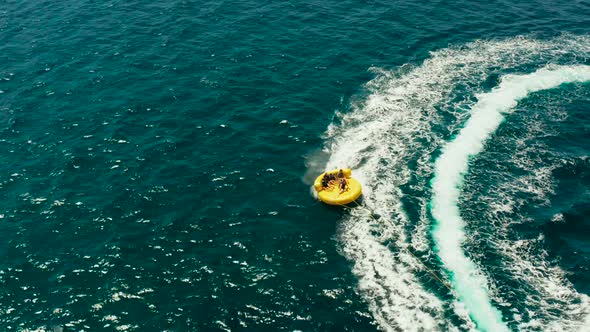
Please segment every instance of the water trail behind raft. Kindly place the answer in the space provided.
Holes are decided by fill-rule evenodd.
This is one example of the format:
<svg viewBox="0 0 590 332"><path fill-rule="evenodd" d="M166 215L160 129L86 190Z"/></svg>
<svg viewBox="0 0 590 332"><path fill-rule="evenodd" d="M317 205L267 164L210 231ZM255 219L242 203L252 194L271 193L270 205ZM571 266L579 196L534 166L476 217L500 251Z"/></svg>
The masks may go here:
<svg viewBox="0 0 590 332"><path fill-rule="evenodd" d="M473 262L466 257L462 249L462 243L465 237L464 222L461 218L458 203L463 175L468 171L468 158L480 152L486 139L494 132L503 119L502 113L507 112L516 105L517 101L534 92L553 88L564 83L590 81L590 66L565 66L550 69L544 68L532 74L518 76L512 75L503 77L501 85L489 93L477 95L478 103L474 106L469 119L457 137L443 148L443 154L436 160L432 204L434 217L439 223L433 233L440 257L445 265L454 274L453 283L461 301L465 303L467 309L480 329L487 331L508 331L498 310L493 307L489 298L486 278L482 275Z"/></svg>
<svg viewBox="0 0 590 332"><path fill-rule="evenodd" d="M477 41L469 44L435 51L421 66L406 66L401 72L373 68L376 77L365 86L369 96L352 103L352 111L338 115L340 121L330 126L326 134L326 150L331 153L326 168L352 167L354 176L363 183L364 200L367 206L383 217L377 221L370 219L360 211L353 211L342 219L337 236L342 254L351 261L353 272L358 279L358 292L367 303L375 320L382 329L411 331L424 330L472 329L476 327L459 293L453 295L455 301L441 300L441 291L428 288L419 276L424 274L423 267L410 255L400 248L407 246L422 252L421 258L436 267L430 231L431 220L428 213L431 191L428 181L433 175L433 154L441 148L448 136L462 127L473 105L475 95L482 92L481 84L491 75L501 70L526 73L547 65L547 61L567 64L568 54L572 53L581 57L590 55L590 39L584 37L564 36L548 41L538 41L520 37L501 41ZM416 218L409 217L402 202L404 186L412 187ZM488 295L493 301L502 302L502 296L492 288ZM570 285L565 285L575 303L581 296ZM564 313L561 326L567 326L574 318ZM503 317L510 324L514 324L515 317ZM587 305L579 304L581 312L586 312ZM552 274L555 269L548 270L543 273ZM563 294L548 294L559 298ZM437 273L444 274L439 268Z"/></svg>

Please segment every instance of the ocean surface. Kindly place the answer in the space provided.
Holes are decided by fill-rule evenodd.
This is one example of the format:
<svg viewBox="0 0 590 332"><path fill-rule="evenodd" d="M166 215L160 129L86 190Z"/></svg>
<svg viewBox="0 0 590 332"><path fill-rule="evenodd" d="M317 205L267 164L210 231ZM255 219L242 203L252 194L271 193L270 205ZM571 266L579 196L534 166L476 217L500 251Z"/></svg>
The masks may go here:
<svg viewBox="0 0 590 332"><path fill-rule="evenodd" d="M590 327L590 5L589 1L409 1L139 0L0 1L0 331L589 331ZM315 200L311 183L323 170L350 166L363 187L365 209L329 207Z"/></svg>

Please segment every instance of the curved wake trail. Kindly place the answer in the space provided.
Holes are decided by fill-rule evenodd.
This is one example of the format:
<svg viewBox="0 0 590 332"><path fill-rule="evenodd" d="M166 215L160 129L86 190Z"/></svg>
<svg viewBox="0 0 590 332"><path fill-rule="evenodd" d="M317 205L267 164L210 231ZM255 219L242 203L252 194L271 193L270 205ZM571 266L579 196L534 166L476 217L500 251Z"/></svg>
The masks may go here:
<svg viewBox="0 0 590 332"><path fill-rule="evenodd" d="M462 244L465 238L464 222L461 218L458 203L463 178L468 169L469 158L482 151L486 140L498 127L504 118L502 114L508 112L522 99L531 93L554 88L562 84L569 83L590 81L590 66L581 65L577 66L557 66L544 68L527 75L505 75L499 86L488 93L477 95L478 102L473 107L470 118L454 140L447 144L442 150L442 154L435 162L434 178L432 182L432 213L437 223L433 229L433 236L440 257L444 265L452 274L451 279L455 290L468 311L470 316L480 329L488 331L508 331L501 314L491 303L487 288L487 280L472 261L463 253Z"/></svg>
<svg viewBox="0 0 590 332"><path fill-rule="evenodd" d="M469 331L488 328L498 330L515 329L525 331L549 330L554 331L579 330L590 320L590 298L576 289L559 266L550 261L541 241L514 242L517 235L508 225L528 222L525 213L499 214L495 211L511 211L512 204L529 204L526 194L522 200L518 194L532 190L541 195L552 190L551 174L540 173L538 165L529 170L528 151L537 147L519 145L520 152L503 160L516 165L526 176L515 183L496 183L498 192L476 192L480 203L490 202L486 211L465 210L481 215L471 228L464 230L457 203L468 157L481 151L483 143L502 121L502 113L510 111L517 101L532 92L553 87L562 83L587 80L589 67L577 66L590 58L590 37L565 35L546 41L517 37L499 41L476 41L463 45L433 51L423 63L392 70L371 68L376 77L364 86L365 94L352 99L349 111L339 113L326 132L324 152L329 155L326 169L348 166L354 169L354 175L363 185L363 202L382 218L374 220L361 210L348 211L339 223L336 238L340 253L348 259L358 282L356 290L366 303L376 325L383 331ZM451 167L435 167L431 157L447 143L443 138L464 126L464 136L473 138L476 143L459 141L448 145L444 152L453 151ZM409 248L440 275L449 270L455 289L449 302L445 290L438 289L422 265L403 248ZM533 74L521 76L506 75L498 88L487 94L476 94L495 82L500 73L524 73L544 67ZM480 224L491 229L486 247L478 248ZM433 206L438 214L438 239L431 233ZM498 261L487 261L482 250L490 250L498 254ZM435 189L428 181L433 178L437 181L436 208L432 201ZM437 266L435 246L445 266ZM471 262L461 250L461 246L469 247ZM489 302L503 307L503 316ZM553 167L540 160L541 170ZM503 169L494 173L500 178L506 175ZM547 67L549 63L565 65ZM489 291L486 278L490 279Z"/></svg>

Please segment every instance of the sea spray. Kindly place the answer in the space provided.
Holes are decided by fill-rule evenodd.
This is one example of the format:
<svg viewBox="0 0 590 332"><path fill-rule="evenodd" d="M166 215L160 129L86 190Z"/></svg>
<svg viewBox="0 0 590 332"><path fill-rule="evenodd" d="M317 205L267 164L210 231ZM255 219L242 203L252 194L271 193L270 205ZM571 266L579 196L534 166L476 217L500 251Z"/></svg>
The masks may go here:
<svg viewBox="0 0 590 332"><path fill-rule="evenodd" d="M442 149L442 153L435 163L435 174L432 184L432 213L437 222L432 231L439 255L444 265L452 274L453 287L479 329L487 331L508 331L507 327L503 321L501 314L491 303L487 287L487 280L472 261L464 255L461 247L465 237L464 226L465 222L461 218L458 203L463 178L468 169L469 157L476 155L482 150L485 142L503 120L503 113L509 112L519 100L534 92L554 88L565 83L590 81L590 66L556 66L544 68L527 75L507 75L503 77L499 86L488 93L477 95L478 102L473 107L470 118L457 136Z"/></svg>

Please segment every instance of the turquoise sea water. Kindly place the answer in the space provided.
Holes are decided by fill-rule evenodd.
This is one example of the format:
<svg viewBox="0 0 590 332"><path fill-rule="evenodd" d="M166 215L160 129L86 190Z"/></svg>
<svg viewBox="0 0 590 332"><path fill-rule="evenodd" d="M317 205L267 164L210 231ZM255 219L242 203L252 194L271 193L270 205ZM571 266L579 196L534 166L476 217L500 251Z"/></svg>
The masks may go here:
<svg viewBox="0 0 590 332"><path fill-rule="evenodd" d="M586 1L474 2L310 1L4 1L0 7L0 155L0 330L13 331L278 331L470 331L582 331L590 326L590 158L590 4ZM381 217L373 220L364 210L343 210L318 203L312 194L311 182L323 169L349 166L364 186L364 204ZM434 279L417 257L443 279L450 291Z"/></svg>

